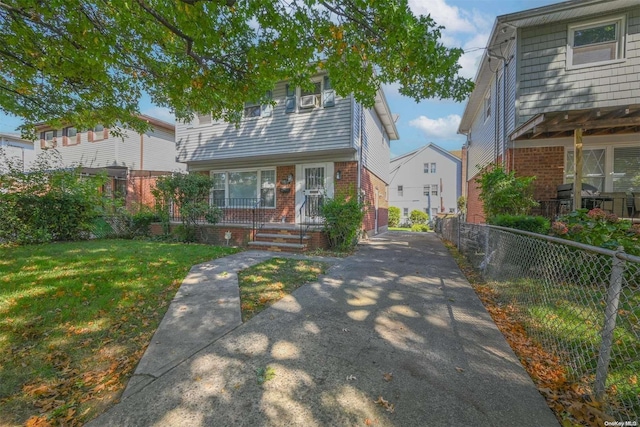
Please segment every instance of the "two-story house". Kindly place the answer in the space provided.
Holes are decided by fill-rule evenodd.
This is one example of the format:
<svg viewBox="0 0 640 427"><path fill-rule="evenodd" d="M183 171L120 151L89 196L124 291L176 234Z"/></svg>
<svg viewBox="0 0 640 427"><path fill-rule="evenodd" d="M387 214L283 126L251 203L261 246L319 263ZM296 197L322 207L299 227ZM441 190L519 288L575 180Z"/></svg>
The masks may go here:
<svg viewBox="0 0 640 427"><path fill-rule="evenodd" d="M431 221L438 215L457 213L457 200L461 194L461 173L462 163L460 158L435 144L430 143L418 149L392 159L390 165L389 206L400 207L401 223L408 223L411 210L417 210L428 213Z"/></svg>
<svg viewBox="0 0 640 427"><path fill-rule="evenodd" d="M275 249L279 248L271 237L275 234L286 234L286 227L298 229L303 225L321 222L318 208L324 198L332 198L337 191L346 191L363 196L367 206L363 229L370 234L385 230L387 226L387 185L389 178L390 141L398 138L395 122L382 90L378 90L374 109L363 108L352 96L339 97L331 87L329 77L319 73L314 79L314 90L306 91L285 82L278 83L271 92L274 103L267 105L246 104L242 121L239 125L213 120L210 114L196 116L191 123L178 123L175 128L179 162L186 163L190 172L210 174L215 183L212 198L213 202L224 209L243 207L249 210L248 203L259 203L262 210L261 224L263 245ZM283 248L307 244L281 238L276 241ZM281 230L264 233L266 229L275 230L276 224L280 224ZM255 232L253 236L243 235L245 240L255 238ZM311 246L322 245L313 239Z"/></svg>
<svg viewBox="0 0 640 427"><path fill-rule="evenodd" d="M589 185L600 198L603 207L611 208L616 205L615 213L622 216L635 215L640 211L633 205L640 192L640 3L636 0L584 0L565 2L497 17L475 79L476 86L469 99L458 131L467 136L463 167L467 178L464 191L468 195L467 217L470 222L484 222L484 217L475 180L481 168L494 161L522 176L536 176L534 197L543 202L559 198L563 184L578 182ZM586 207L583 192L573 190L572 205Z"/></svg>
<svg viewBox="0 0 640 427"><path fill-rule="evenodd" d="M82 166L83 172L92 175L105 171L109 178L105 188L105 193L120 196L126 196L127 206L135 208L138 203L152 206L153 200L150 191L157 176L187 169L186 165L176 162L175 125L146 115L139 116L150 124L150 130L141 134L132 130L121 130L121 135L116 135L101 124L87 130L78 129L71 125L58 129L53 129L45 125L37 126L37 132L40 138L35 145L35 154L55 148L58 152L63 166Z"/></svg>
<svg viewBox="0 0 640 427"><path fill-rule="evenodd" d="M26 140L15 134L5 133L0 133L0 147L8 158L16 159L22 164L22 171L27 172L29 169L29 165L35 158L35 150L33 141Z"/></svg>

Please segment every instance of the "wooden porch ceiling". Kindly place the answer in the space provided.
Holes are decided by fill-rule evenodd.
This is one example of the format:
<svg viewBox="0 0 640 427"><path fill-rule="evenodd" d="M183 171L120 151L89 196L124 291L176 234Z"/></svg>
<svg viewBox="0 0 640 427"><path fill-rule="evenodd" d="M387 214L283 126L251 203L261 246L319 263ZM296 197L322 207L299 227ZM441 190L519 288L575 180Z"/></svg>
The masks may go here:
<svg viewBox="0 0 640 427"><path fill-rule="evenodd" d="M640 132L640 104L635 105L579 110L551 112L537 115L515 130L509 137L513 141L567 137L572 137L575 129L583 129L583 136L598 135L605 135Z"/></svg>

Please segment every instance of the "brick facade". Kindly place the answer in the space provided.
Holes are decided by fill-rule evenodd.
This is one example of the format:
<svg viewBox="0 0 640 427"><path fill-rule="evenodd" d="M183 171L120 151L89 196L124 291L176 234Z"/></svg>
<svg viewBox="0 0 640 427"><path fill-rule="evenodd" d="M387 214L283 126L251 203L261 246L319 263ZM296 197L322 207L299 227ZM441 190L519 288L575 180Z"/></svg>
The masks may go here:
<svg viewBox="0 0 640 427"><path fill-rule="evenodd" d="M534 187L534 199L538 201L555 199L557 195L557 186L564 182L564 149L561 145L551 147L537 147L509 149L507 153L507 164L510 170L514 170L517 176L535 176ZM484 223L485 221L482 203L479 199L479 190L475 180L480 174L476 174L473 178L466 183L468 195L467 200L467 221L471 223Z"/></svg>
<svg viewBox="0 0 640 427"><path fill-rule="evenodd" d="M284 215L286 223L295 223L296 208L295 197L296 183L295 178L295 165L288 166L281 166L276 168L276 211L274 217L275 222L280 222ZM292 180L289 184L288 179L291 174Z"/></svg>
<svg viewBox="0 0 640 427"><path fill-rule="evenodd" d="M553 147L542 147L510 149L507 154L508 164L512 164L517 176L535 176L534 187L534 198L537 200L546 200L555 199L557 195L557 186L563 183L564 179L564 148L560 146Z"/></svg>
<svg viewBox="0 0 640 427"><path fill-rule="evenodd" d="M361 187L365 195L366 209L363 223L363 227L367 234L371 235L375 233L375 227L376 215L375 208L377 195L378 216L377 220L378 226L378 232L383 232L387 230L388 226L388 207L387 184L365 167L362 172Z"/></svg>

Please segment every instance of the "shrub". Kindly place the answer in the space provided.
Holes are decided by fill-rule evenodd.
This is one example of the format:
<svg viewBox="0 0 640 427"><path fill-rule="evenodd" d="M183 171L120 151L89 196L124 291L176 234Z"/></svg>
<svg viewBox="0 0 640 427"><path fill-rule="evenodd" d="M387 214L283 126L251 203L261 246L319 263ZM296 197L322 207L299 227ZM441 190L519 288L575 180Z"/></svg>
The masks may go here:
<svg viewBox="0 0 640 427"><path fill-rule="evenodd" d="M59 155L54 149L40 154L32 164L30 173L23 172L22 164L8 158L0 151L0 186L3 190L0 194L0 240L21 244L30 243L40 243L58 240L76 240L89 237L94 224L94 219L100 214L101 204L100 188L107 178L103 175L92 177L83 177L79 168L63 168Z"/></svg>
<svg viewBox="0 0 640 427"><path fill-rule="evenodd" d="M411 227L411 231L414 232L429 232L430 230L429 226L425 224L413 224Z"/></svg>
<svg viewBox="0 0 640 427"><path fill-rule="evenodd" d="M525 215L534 207L538 205L533 196L533 182L536 177L516 177L514 170L508 173L499 165L492 164L483 169L480 176L475 182L479 184L480 192L479 197L483 204L483 210L488 221L491 221L493 217L504 214L517 215Z"/></svg>
<svg viewBox="0 0 640 427"><path fill-rule="evenodd" d="M409 219L412 225L421 224L425 224L428 222L429 218L428 214L419 210L412 210L410 214Z"/></svg>
<svg viewBox="0 0 640 427"><path fill-rule="evenodd" d="M213 186L213 181L210 177L198 174L175 173L171 175L159 177L152 192L156 200L157 213L162 224L164 232L168 236L170 218L169 209L172 205L180 215L182 226L178 234L182 241L196 241L199 228L199 221L203 218L210 223L217 223L220 217L221 209L209 205L208 197Z"/></svg>
<svg viewBox="0 0 640 427"><path fill-rule="evenodd" d="M598 208L590 210L580 209L560 218L552 224L551 234L559 237L594 246L615 250L621 245L628 254L640 256L640 224L634 224L630 221L619 220L615 214L608 213Z"/></svg>
<svg viewBox="0 0 640 427"><path fill-rule="evenodd" d="M540 234L547 234L551 227L549 222L546 218L538 216L518 215L512 215L502 214L504 215L499 215L491 219L490 223L494 225L522 230Z"/></svg>
<svg viewBox="0 0 640 427"><path fill-rule="evenodd" d="M400 220L401 212L399 207L391 206L390 206L388 210L388 226L391 227L398 227L400 224Z"/></svg>
<svg viewBox="0 0 640 427"><path fill-rule="evenodd" d="M325 220L324 225L324 231L328 238L330 247L339 251L347 251L352 249L357 243L364 216L364 204L358 200L354 191L338 193L333 199L325 199L321 208L321 212Z"/></svg>

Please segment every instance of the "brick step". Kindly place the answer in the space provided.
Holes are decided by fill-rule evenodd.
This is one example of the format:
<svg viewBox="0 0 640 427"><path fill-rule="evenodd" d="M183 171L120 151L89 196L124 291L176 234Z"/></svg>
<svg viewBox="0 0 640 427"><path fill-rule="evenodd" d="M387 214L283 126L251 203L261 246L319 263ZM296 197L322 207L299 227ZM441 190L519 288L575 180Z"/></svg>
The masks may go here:
<svg viewBox="0 0 640 427"><path fill-rule="evenodd" d="M298 234L270 233L257 233L255 237L260 241L273 241L277 242L282 241L282 244L288 240L300 240L300 236L298 232ZM311 236L303 236L303 240L309 240Z"/></svg>
<svg viewBox="0 0 640 427"><path fill-rule="evenodd" d="M292 243L288 243L268 241L252 241L248 243L250 248L254 249L263 250L267 250L279 252L293 252L297 253L306 251L307 247L307 244Z"/></svg>

